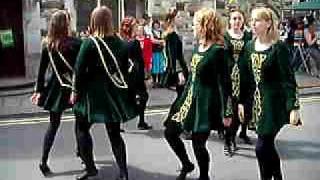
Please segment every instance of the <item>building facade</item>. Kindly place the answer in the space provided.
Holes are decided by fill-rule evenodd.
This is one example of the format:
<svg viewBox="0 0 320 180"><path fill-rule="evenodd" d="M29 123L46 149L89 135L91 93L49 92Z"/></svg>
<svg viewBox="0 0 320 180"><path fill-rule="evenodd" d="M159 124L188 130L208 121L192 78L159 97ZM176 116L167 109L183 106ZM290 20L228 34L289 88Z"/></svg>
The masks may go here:
<svg viewBox="0 0 320 180"><path fill-rule="evenodd" d="M138 17L142 17L142 15L145 11L146 0L22 0L11 0L9 1L2 1L0 8L0 79L14 79L18 78L23 79L32 80L36 78L39 62L41 47L41 43L42 37L46 35L50 15L57 9L67 9L73 20L71 25L73 30L77 32L86 30L88 25L91 11L98 5L106 5L113 11L113 22L116 30L118 28L121 19L126 15L130 15Z"/></svg>
<svg viewBox="0 0 320 180"><path fill-rule="evenodd" d="M23 2L17 0L15 1L2 1L0 9L0 68L0 77L14 77L25 76L26 72L25 67L24 56L25 52L24 47L25 47L24 42L24 25L27 23L24 21L25 15L23 10L25 6L30 4L23 4ZM33 14L27 14L31 16Z"/></svg>

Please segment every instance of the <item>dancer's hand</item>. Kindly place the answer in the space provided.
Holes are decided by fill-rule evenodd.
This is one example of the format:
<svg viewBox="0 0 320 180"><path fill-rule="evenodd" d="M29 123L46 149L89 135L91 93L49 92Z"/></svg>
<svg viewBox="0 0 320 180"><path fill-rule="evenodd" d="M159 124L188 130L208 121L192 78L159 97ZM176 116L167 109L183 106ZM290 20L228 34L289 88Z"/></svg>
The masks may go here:
<svg viewBox="0 0 320 180"><path fill-rule="evenodd" d="M73 91L72 91L69 99L69 103L72 105L74 105L76 103L77 99L77 94Z"/></svg>
<svg viewBox="0 0 320 180"><path fill-rule="evenodd" d="M179 72L181 73L178 73L178 77L179 81L178 84L181 85L185 84L185 78L183 72Z"/></svg>
<svg viewBox="0 0 320 180"><path fill-rule="evenodd" d="M289 117L290 121L290 124L296 126L302 125L300 114L298 110L292 110L290 113L290 119Z"/></svg>
<svg viewBox="0 0 320 180"><path fill-rule="evenodd" d="M241 123L245 122L244 121L244 106L242 104L238 104L238 116Z"/></svg>
<svg viewBox="0 0 320 180"><path fill-rule="evenodd" d="M230 117L225 117L223 120L224 127L230 127L230 126L232 122L232 118Z"/></svg>
<svg viewBox="0 0 320 180"><path fill-rule="evenodd" d="M33 105L37 105L39 101L41 95L39 94L41 93L36 92L32 94L31 98L30 98Z"/></svg>

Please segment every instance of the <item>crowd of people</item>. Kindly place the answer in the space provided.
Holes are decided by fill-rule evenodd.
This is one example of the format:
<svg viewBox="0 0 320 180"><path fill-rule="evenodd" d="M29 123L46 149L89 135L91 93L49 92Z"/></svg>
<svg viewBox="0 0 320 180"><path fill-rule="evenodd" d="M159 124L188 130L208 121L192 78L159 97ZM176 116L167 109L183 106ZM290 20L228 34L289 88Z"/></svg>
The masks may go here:
<svg viewBox="0 0 320 180"><path fill-rule="evenodd" d="M294 71L304 71L315 77L320 78L320 50L317 43L318 40L317 23L316 19L311 15L310 16L294 18L285 20L279 24L280 34L281 40L286 43L289 48L291 57L290 59L290 63Z"/></svg>
<svg viewBox="0 0 320 180"><path fill-rule="evenodd" d="M165 21L154 19L151 22L151 17L147 14L143 14L142 18L137 18L129 16L125 17L122 21L120 26L120 30L116 33L123 38L131 40L133 38L139 42L141 49L143 66L144 66L145 78L153 88L157 88L164 87L167 85L165 81L165 73L168 68L168 60L165 53L165 47L166 35L173 29ZM90 30L80 33L80 36L85 37L90 34ZM134 19L134 24L130 24L130 20ZM174 16L177 14L173 14ZM130 35L127 33L131 33Z"/></svg>
<svg viewBox="0 0 320 180"><path fill-rule="evenodd" d="M90 132L93 123L103 123L106 128L115 160L119 168L118 180L128 180L127 153L125 142L121 135L121 124L139 116L138 129L148 130L153 128L144 121L144 112L148 98L148 93L145 80L151 75L154 85L168 88L177 91L177 96L171 107L164 124L164 137L168 144L180 161L182 168L176 179L185 180L187 175L195 169L194 163L190 160L180 134L189 133L193 149L200 172L198 180L210 180L210 152L206 145L211 130L218 130L225 140L224 147L224 154L231 157L238 149L236 142L237 132L241 125L240 137L246 144L253 144L247 134L247 129L255 130L258 135L256 146L256 154L260 171L260 180L282 180L281 162L275 147L275 138L285 124L300 125L298 96L294 73L290 65L290 52L288 46L279 40L278 24L271 10L267 8L257 8L252 11L251 33L245 29L246 17L245 13L239 9L230 10L227 28L217 12L211 8L202 8L193 15L194 35L196 43L189 66L184 59L182 42L175 28L175 21L178 11L172 8L160 24L158 20L152 21L152 28L148 28L149 16L142 21L130 16L123 18L118 32L114 32L111 10L105 5L94 9L91 15L88 30L81 39L72 37L70 31L70 17L66 11L60 10L53 13L49 24L47 36L43 43L38 77L34 93L31 98L32 103L49 111L49 125L44 138L43 151L39 167L43 175L47 177L53 174L48 164L48 157L60 124L62 113L68 108L72 108L75 115L76 153L85 165L85 171L76 179L84 180L95 176L99 173L94 161L93 142ZM48 66L53 70L48 82L44 81ZM311 34L309 40L313 42Z"/></svg>

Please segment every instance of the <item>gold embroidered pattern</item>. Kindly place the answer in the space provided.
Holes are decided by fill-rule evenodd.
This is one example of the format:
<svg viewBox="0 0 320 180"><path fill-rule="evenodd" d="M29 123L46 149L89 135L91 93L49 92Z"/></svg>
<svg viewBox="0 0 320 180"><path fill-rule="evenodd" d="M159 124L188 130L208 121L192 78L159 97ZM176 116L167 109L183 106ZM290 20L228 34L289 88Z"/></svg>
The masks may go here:
<svg viewBox="0 0 320 180"><path fill-rule="evenodd" d="M233 67L231 75L232 85L232 96L235 97L239 97L240 93L240 71L238 65L235 63L234 67Z"/></svg>
<svg viewBox="0 0 320 180"><path fill-rule="evenodd" d="M253 53L252 55L251 53L251 58L253 74L256 87L254 94L253 109L253 117L250 127L255 127L256 122L259 120L262 112L262 99L261 94L259 89L259 85L261 81L261 70L263 62L266 60L266 54L259 54Z"/></svg>
<svg viewBox="0 0 320 180"><path fill-rule="evenodd" d="M295 107L300 107L300 105L298 95L298 91L299 93L298 87L296 87L296 91L295 96L296 99L295 100L294 107L297 108Z"/></svg>
<svg viewBox="0 0 320 180"><path fill-rule="evenodd" d="M235 55L239 55L242 50L244 45L244 41L242 40L230 40L231 43L233 47L233 54ZM236 60L238 59L237 57Z"/></svg>
<svg viewBox="0 0 320 180"><path fill-rule="evenodd" d="M232 100L230 96L227 98L226 106L225 115L224 113L225 117L232 116L233 113Z"/></svg>
<svg viewBox="0 0 320 180"><path fill-rule="evenodd" d="M171 119L174 121L181 122L186 118L191 106L193 97L193 93L194 84L193 86L196 77L196 73L197 67L199 63L203 57L197 54L194 54L191 63L191 68L192 80L188 90L187 96L179 110L179 111L174 114Z"/></svg>
<svg viewBox="0 0 320 180"><path fill-rule="evenodd" d="M232 96L235 97L239 97L240 93L240 71L238 65L239 54L241 51L244 45L244 41L240 40L232 40L230 41L233 47L233 53L234 65L232 69L231 77L232 83Z"/></svg>

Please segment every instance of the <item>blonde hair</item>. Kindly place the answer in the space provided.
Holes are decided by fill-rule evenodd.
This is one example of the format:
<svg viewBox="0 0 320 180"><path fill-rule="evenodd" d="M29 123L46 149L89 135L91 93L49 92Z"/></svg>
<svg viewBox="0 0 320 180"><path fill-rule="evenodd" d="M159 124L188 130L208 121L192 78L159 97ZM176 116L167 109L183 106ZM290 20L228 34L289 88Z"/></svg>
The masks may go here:
<svg viewBox="0 0 320 180"><path fill-rule="evenodd" d="M201 9L195 13L194 20L195 22L199 23L199 31L198 29L199 34L198 35L200 39L204 39L206 42L210 40L217 44L222 45L224 44L224 39L223 35L224 31L224 26L221 17L211 8L203 8Z"/></svg>
<svg viewBox="0 0 320 180"><path fill-rule="evenodd" d="M109 8L105 6L100 6L102 7L97 7L92 11L90 19L90 30L93 35L103 37L113 32L112 16L112 12Z"/></svg>
<svg viewBox="0 0 320 180"><path fill-rule="evenodd" d="M256 18L260 20L270 21L271 23L271 24L267 31L266 35L266 39L268 42L275 43L279 40L279 34L277 25L278 23L276 22L275 15L273 15L273 11L269 8L261 7L259 8L253 9L252 13L252 17L254 14Z"/></svg>
<svg viewBox="0 0 320 180"><path fill-rule="evenodd" d="M64 39L69 36L70 32L70 27L69 29L70 22L70 18L65 10L56 10L52 15L49 22L48 29L48 33L46 38L44 42L48 43L48 47L50 50L55 49L57 50L60 49L61 44Z"/></svg>

